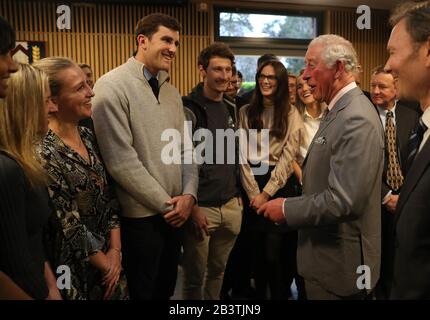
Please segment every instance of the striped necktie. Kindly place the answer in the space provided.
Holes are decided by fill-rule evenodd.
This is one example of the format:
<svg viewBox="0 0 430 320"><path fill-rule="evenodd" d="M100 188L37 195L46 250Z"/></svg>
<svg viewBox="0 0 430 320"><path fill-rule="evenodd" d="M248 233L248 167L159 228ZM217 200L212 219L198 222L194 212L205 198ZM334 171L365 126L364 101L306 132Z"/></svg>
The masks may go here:
<svg viewBox="0 0 430 320"><path fill-rule="evenodd" d="M418 152L424 134L427 129L427 127L424 123L422 119L423 118L420 118L417 126L416 129L409 138L408 145L408 152L407 165L408 171L411 166Z"/></svg>

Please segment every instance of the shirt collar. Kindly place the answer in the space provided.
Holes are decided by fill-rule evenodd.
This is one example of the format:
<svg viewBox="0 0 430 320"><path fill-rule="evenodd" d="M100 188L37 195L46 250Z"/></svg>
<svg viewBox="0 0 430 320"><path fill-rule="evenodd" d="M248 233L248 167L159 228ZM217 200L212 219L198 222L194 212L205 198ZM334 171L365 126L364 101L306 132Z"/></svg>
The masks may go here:
<svg viewBox="0 0 430 320"><path fill-rule="evenodd" d="M430 106L428 106L425 110L422 116L422 120L427 127L428 128L430 128Z"/></svg>
<svg viewBox="0 0 430 320"><path fill-rule="evenodd" d="M382 107L378 106L377 107L378 111L380 115L386 116L387 112L389 111L393 112L394 117L395 115L395 111L397 103L397 100L395 100L395 103L392 109L388 110Z"/></svg>
<svg viewBox="0 0 430 320"><path fill-rule="evenodd" d="M323 110L321 112L318 117L315 118L310 115L307 110L305 106L304 111L304 117L307 118L315 120L320 119L322 119L324 113Z"/></svg>
<svg viewBox="0 0 430 320"><path fill-rule="evenodd" d="M344 87L339 91L338 92L329 104L328 107L329 112L334 106L339 99L348 92L353 89L357 87L357 84L353 81Z"/></svg>
<svg viewBox="0 0 430 320"><path fill-rule="evenodd" d="M146 80L150 80L152 77L156 77L158 80L159 72L155 75L154 75L148 70L144 67L144 75L146 79Z"/></svg>

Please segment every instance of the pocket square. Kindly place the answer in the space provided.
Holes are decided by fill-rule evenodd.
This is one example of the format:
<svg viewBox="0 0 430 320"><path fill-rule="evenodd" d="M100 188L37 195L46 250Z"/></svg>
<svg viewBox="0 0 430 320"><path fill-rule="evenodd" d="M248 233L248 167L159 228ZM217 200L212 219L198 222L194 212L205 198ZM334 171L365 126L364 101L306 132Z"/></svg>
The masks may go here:
<svg viewBox="0 0 430 320"><path fill-rule="evenodd" d="M327 143L327 141L325 137L319 137L315 139L314 142L316 144L323 145Z"/></svg>

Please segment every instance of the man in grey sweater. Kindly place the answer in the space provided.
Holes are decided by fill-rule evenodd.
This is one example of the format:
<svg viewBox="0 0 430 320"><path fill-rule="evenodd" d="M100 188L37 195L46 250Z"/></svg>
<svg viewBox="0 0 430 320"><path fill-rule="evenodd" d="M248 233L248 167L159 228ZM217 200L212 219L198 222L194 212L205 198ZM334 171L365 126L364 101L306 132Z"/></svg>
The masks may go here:
<svg viewBox="0 0 430 320"><path fill-rule="evenodd" d="M198 180L197 167L191 162L193 149L188 130L184 130L184 116L181 97L177 89L169 83L168 71L179 44L179 36L180 24L173 18L163 14L152 14L141 19L136 26L137 52L127 62L101 77L97 82L94 89L95 93L93 117L96 135L106 167L116 183L116 189L122 208L122 237L124 266L132 299L168 299L173 295L176 282L177 268L182 240L182 225L188 218L196 199ZM163 141L162 136L171 131L180 132L181 141ZM173 148L174 153L181 157L172 163L164 156L166 147Z"/></svg>

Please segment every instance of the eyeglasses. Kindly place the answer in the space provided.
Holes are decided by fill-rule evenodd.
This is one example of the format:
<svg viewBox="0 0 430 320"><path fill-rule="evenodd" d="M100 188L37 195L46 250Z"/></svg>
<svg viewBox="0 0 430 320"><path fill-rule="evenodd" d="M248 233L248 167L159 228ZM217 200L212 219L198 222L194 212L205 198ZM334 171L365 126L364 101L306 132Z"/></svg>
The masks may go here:
<svg viewBox="0 0 430 320"><path fill-rule="evenodd" d="M261 74L259 75L258 76L258 81L264 81L266 79L270 82L275 82L277 80L276 76L272 75L267 75Z"/></svg>

